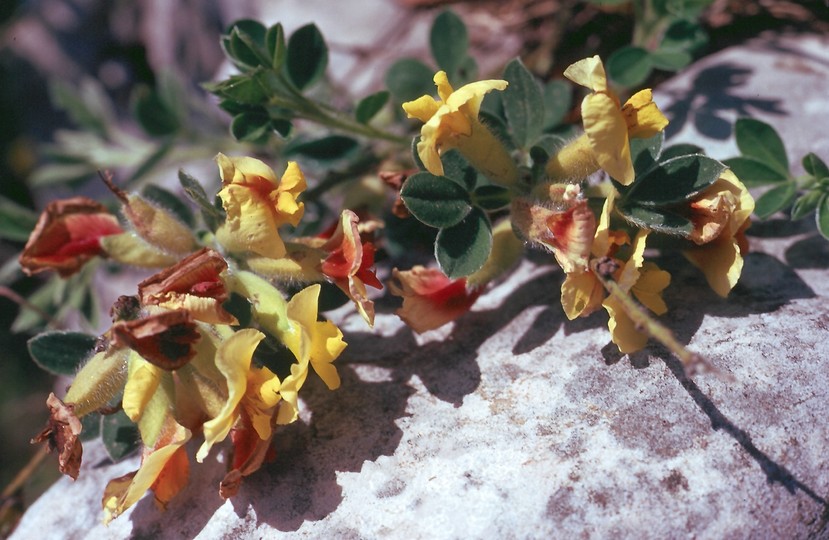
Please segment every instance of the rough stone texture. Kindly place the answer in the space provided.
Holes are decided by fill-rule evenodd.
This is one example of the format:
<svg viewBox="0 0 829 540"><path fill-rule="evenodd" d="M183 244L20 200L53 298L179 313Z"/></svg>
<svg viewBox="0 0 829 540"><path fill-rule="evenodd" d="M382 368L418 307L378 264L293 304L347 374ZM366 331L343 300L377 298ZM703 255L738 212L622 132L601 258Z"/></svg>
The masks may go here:
<svg viewBox="0 0 829 540"><path fill-rule="evenodd" d="M568 323L557 303L561 275L544 257L535 257L479 300L474 312L451 327L417 338L398 324L389 301L380 300L377 329L369 333L354 314L338 313L350 345L338 363L343 379L342 389L330 393L315 379L307 387L304 420L279 432L277 461L246 481L237 498L223 503L216 491L224 466L214 459L199 467L189 487L161 513L147 497L107 528L100 524L100 498L105 481L137 467L137 459L111 466L98 448L89 446L79 481L62 480L30 508L13 538L479 538L606 538L611 537L694 538L828 538L829 464L826 459L829 356L827 311L829 250L808 220L794 225L775 220L752 228L755 252L747 257L743 279L726 302L708 290L702 277L677 257L659 261L675 278L665 297L672 311L663 318L678 336L735 378L729 383L704 374L688 380L675 359L656 345L630 357L621 357L609 343L604 314ZM742 110L773 121L787 138L793 159L812 149L829 159L825 116L829 50L819 38L770 38L709 57L664 86L657 97L682 126L683 102L692 104L680 137L703 144L715 157L728 157L725 132L714 118ZM743 75L739 85L724 85L723 68Z"/></svg>

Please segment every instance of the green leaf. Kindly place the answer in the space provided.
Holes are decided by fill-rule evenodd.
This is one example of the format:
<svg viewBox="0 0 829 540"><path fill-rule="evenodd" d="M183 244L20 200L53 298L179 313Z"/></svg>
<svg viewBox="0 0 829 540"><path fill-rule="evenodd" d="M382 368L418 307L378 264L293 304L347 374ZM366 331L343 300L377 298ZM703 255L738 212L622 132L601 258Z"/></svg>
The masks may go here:
<svg viewBox="0 0 829 540"><path fill-rule="evenodd" d="M103 136L107 134L109 125L113 123L115 115L113 111L112 104L101 84L93 79L89 78L81 81L79 85L75 88L59 80L51 80L49 84L50 98L55 107L66 112L73 123L83 129Z"/></svg>
<svg viewBox="0 0 829 540"><path fill-rule="evenodd" d="M556 79L548 82L544 87L543 93L544 109L544 117L543 126L544 132L552 129L561 124L565 117L570 111L572 107L572 86L566 81L560 79Z"/></svg>
<svg viewBox="0 0 829 540"><path fill-rule="evenodd" d="M783 142L772 126L759 120L748 118L741 118L736 121L734 130L737 145L743 156L753 158L769 167L787 178L789 177L789 164Z"/></svg>
<svg viewBox="0 0 829 540"><path fill-rule="evenodd" d="M157 91L145 85L136 88L132 96L132 108L133 114L144 131L151 136L165 136L176 132L181 127L176 113L170 109Z"/></svg>
<svg viewBox="0 0 829 540"><path fill-rule="evenodd" d="M284 147L283 152L286 157L290 157L299 155L322 162L330 162L348 158L358 150L359 144L357 140L350 137L339 135L332 135L309 141L293 141Z"/></svg>
<svg viewBox="0 0 829 540"><path fill-rule="evenodd" d="M623 218L637 227L675 236L689 238L694 229L693 223L688 218L667 210L643 207L635 204L623 204L617 205L616 209Z"/></svg>
<svg viewBox="0 0 829 540"><path fill-rule="evenodd" d="M268 94L266 90L260 82L255 76L258 72L254 70L244 75L236 75L218 83L208 83L201 85L208 91L222 98L243 104L254 105L260 105L267 101Z"/></svg>
<svg viewBox="0 0 829 540"><path fill-rule="evenodd" d="M53 275L40 287L34 292L27 297L28 303L38 309L31 309L28 307L22 307L10 328L12 333L21 333L30 331L43 325L45 321L43 315L46 313L54 313L57 305L63 297L65 289L65 281L57 275Z"/></svg>
<svg viewBox="0 0 829 540"><path fill-rule="evenodd" d="M124 185L132 185L151 171L162 162L167 155L174 147L174 139L168 139L161 142L158 147L147 156L132 172L128 178L124 181Z"/></svg>
<svg viewBox="0 0 829 540"><path fill-rule="evenodd" d="M658 49L650 54L650 59L651 63L654 68L672 72L678 71L688 66L693 60L693 56L688 52L684 50L662 49Z"/></svg>
<svg viewBox="0 0 829 540"><path fill-rule="evenodd" d="M678 157L662 162L646 173L636 178L625 194L625 199L639 206L658 207L676 204L688 200L702 191L717 180L726 167L720 162L705 156L693 155Z"/></svg>
<svg viewBox="0 0 829 540"><path fill-rule="evenodd" d="M544 99L539 84L517 57L509 62L504 71L504 77L510 85L502 92L502 98L505 114L516 144L521 148L526 148L540 136L543 127L544 115Z"/></svg>
<svg viewBox="0 0 829 540"><path fill-rule="evenodd" d="M267 30L265 37L265 47L271 59L271 69L278 72L284 64L287 56L287 48L285 40L284 30L281 23L276 23Z"/></svg>
<svg viewBox="0 0 829 540"><path fill-rule="evenodd" d="M426 169L418 153L417 149L417 145L420 140L420 136L418 135L412 138L412 142L410 148L411 156L416 168L421 171L425 171Z"/></svg>
<svg viewBox="0 0 829 540"><path fill-rule="evenodd" d="M412 101L424 95L432 95L436 92L433 80L434 74L433 70L420 61L412 58L404 58L394 63L389 69L385 77L385 84L394 96L401 102Z"/></svg>
<svg viewBox="0 0 829 540"><path fill-rule="evenodd" d="M453 149L444 153L441 157L444 170L444 176L456 183L467 191L472 191L477 183L477 172L467 161L459 151Z"/></svg>
<svg viewBox="0 0 829 540"><path fill-rule="evenodd" d="M37 222L39 216L34 211L19 204L1 195L0 196L0 238L12 241L21 242L26 242Z"/></svg>
<svg viewBox="0 0 829 540"><path fill-rule="evenodd" d="M179 195L157 185L147 183L140 193L147 199L170 211L183 223L191 227L195 226L195 221L193 213L188 205L184 203Z"/></svg>
<svg viewBox="0 0 829 540"><path fill-rule="evenodd" d="M261 112L244 112L235 116L231 123L231 133L234 138L239 141L256 143L265 141L269 135L271 130L271 120L268 115Z"/></svg>
<svg viewBox="0 0 829 540"><path fill-rule="evenodd" d="M357 105L355 112L355 117L357 121L363 124L367 124L386 104L389 100L390 94L388 91L380 91L363 98Z"/></svg>
<svg viewBox="0 0 829 540"><path fill-rule="evenodd" d="M696 145L688 143L678 143L664 148L660 156L661 160L666 160L677 157L695 154L704 154L704 150L700 147Z"/></svg>
<svg viewBox="0 0 829 540"><path fill-rule="evenodd" d="M746 187L752 188L761 186L772 183L784 182L788 180L788 176L768 166L762 162L756 159L748 157L736 157L724 161L723 163L730 168Z"/></svg>
<svg viewBox="0 0 829 540"><path fill-rule="evenodd" d="M659 47L659 51L667 51L683 52L688 55L689 61L696 54L700 52L708 44L708 36L702 26L689 18L680 18L672 23L666 30Z"/></svg>
<svg viewBox="0 0 829 540"><path fill-rule="evenodd" d="M101 423L101 430L102 440L108 455L114 462L118 462L131 454L139 448L140 438L139 432L137 427L129 418L123 410L120 410L114 414L102 416Z"/></svg>
<svg viewBox="0 0 829 540"><path fill-rule="evenodd" d="M85 415L80 418L82 429L79 439L83 442L91 441L100 437L101 431L101 414L94 412Z"/></svg>
<svg viewBox="0 0 829 540"><path fill-rule="evenodd" d="M93 164L84 163L63 163L47 164L36 168L29 180L30 187L41 187L50 186L58 184L70 184L87 179L96 174Z"/></svg>
<svg viewBox="0 0 829 540"><path fill-rule="evenodd" d="M651 73L652 65L650 54L648 51L640 47L632 46L625 46L613 52L608 58L606 64L607 75L615 82L621 86L629 88L641 85Z"/></svg>
<svg viewBox="0 0 829 540"><path fill-rule="evenodd" d="M224 222L225 216L224 212L212 204L200 182L190 175L179 169L178 178L185 192L197 205L200 208L202 216L208 228L212 231L217 230L220 224Z"/></svg>
<svg viewBox="0 0 829 540"><path fill-rule="evenodd" d="M546 165L546 161L559 149L563 147L566 143L565 139L556 135L547 134L544 135L536 141L530 151L530 155L536 164L537 163L543 161L542 165Z"/></svg>
<svg viewBox="0 0 829 540"><path fill-rule="evenodd" d="M816 209L816 222L818 230L823 237L829 240L829 194L824 194Z"/></svg>
<svg viewBox="0 0 829 540"><path fill-rule="evenodd" d="M509 190L500 186L490 185L482 185L473 192L472 200L475 205L485 210L491 211L500 209L510 204L512 200L512 198Z"/></svg>
<svg viewBox="0 0 829 540"><path fill-rule="evenodd" d="M432 55L441 69L451 76L455 75L467 57L467 53L469 42L466 26L460 18L449 9L439 14L435 19L430 32L430 46Z"/></svg>
<svg viewBox="0 0 829 540"><path fill-rule="evenodd" d="M823 160L813 153L810 153L803 157L802 164L805 170L814 177L818 179L829 177L829 169Z"/></svg>
<svg viewBox="0 0 829 540"><path fill-rule="evenodd" d="M485 212L475 207L461 222L451 227L440 229L435 242L436 257L441 269L449 278L454 279L470 275L481 268L489 256L492 246L492 239L491 224Z"/></svg>
<svg viewBox="0 0 829 540"><path fill-rule="evenodd" d="M272 118L270 124L271 128L278 133L281 137L286 138L291 134L293 128L293 124L290 120L282 118Z"/></svg>
<svg viewBox="0 0 829 540"><path fill-rule="evenodd" d="M775 213L784 209L791 205L795 198L797 193L797 184L792 181L784 183L769 190L756 199L754 212L757 217L761 219L766 219Z"/></svg>
<svg viewBox="0 0 829 540"><path fill-rule="evenodd" d="M469 214L472 209L469 193L457 183L452 181L445 177L433 175L427 172L420 172L408 178L401 189L401 197L409 210L418 220L427 225L438 228L451 227L458 224Z"/></svg>
<svg viewBox="0 0 829 540"><path fill-rule="evenodd" d="M311 86L323 76L328 62L328 49L323 37L316 25L312 23L300 28L293 33L288 42L286 69L291 80L298 89L303 90Z"/></svg>
<svg viewBox="0 0 829 540"><path fill-rule="evenodd" d="M663 144L664 144L664 132L660 132L655 135L647 139L637 138L630 139L630 152L635 171L642 173L653 167L660 158Z"/></svg>
<svg viewBox="0 0 829 540"><path fill-rule="evenodd" d="M820 190L811 190L795 200L792 207L790 219L795 220L801 219L807 215L815 211L823 196L824 192Z"/></svg>
<svg viewBox="0 0 829 540"><path fill-rule="evenodd" d="M255 20L243 19L233 23L221 40L221 44L227 56L240 68L253 68L260 65L268 67L270 63L264 53L265 37L267 30L263 24Z"/></svg>
<svg viewBox="0 0 829 540"><path fill-rule="evenodd" d="M49 331L37 335L28 340L27 345L31 357L38 366L50 373L57 375L74 376L83 363L90 357L96 344L96 336L76 332L56 331Z"/></svg>

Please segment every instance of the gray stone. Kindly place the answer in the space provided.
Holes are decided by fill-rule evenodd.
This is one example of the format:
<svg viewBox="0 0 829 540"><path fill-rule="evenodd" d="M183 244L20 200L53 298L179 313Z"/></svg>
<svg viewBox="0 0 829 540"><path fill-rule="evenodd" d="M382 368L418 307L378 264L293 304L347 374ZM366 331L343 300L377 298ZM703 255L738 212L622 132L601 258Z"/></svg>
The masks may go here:
<svg viewBox="0 0 829 540"><path fill-rule="evenodd" d="M137 467L137 459L111 466L96 446L89 447L79 481L61 480L28 510L13 538L576 538L828 538L829 463L826 459L829 350L827 343L829 250L809 223L786 225L779 221L773 226L755 226L754 253L747 256L743 279L726 301L709 291L702 276L676 256L659 261L675 278L665 297L671 311L662 319L684 341L734 378L727 383L707 373L688 379L677 361L656 344L627 358L613 352L603 313L569 323L557 303L562 275L546 257L533 257L480 299L471 313L451 326L416 338L397 321L389 301L381 300L376 328L372 333L349 310L336 313L350 346L337 362L344 384L331 393L316 379L308 382L303 420L278 432L278 459L245 481L237 497L224 503L216 491L225 466L214 459L193 469L191 485L161 513L147 497L107 527L100 524L100 497L106 481ZM791 158L813 149L829 159L829 137L825 130L827 55L814 38L770 38L710 56L667 84L656 94L679 126L683 103L691 103L680 137L703 144L716 158L733 156L714 117L741 109L776 123L790 144ZM745 78L737 87L720 85L722 65Z"/></svg>

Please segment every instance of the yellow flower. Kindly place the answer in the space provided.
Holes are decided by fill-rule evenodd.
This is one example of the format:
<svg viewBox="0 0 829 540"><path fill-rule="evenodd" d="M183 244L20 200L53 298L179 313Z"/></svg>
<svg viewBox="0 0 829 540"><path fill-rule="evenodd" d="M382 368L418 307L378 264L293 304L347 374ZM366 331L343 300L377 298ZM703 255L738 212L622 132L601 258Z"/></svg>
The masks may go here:
<svg viewBox="0 0 829 540"><path fill-rule="evenodd" d="M470 83L456 90L452 88L445 72L439 70L434 77L441 102L427 95L402 105L409 118L416 118L424 122L421 132L421 138L417 145L418 154L427 170L434 175L442 176L444 172L440 157L441 152L456 147L472 165L496 182L509 185L517 181L517 170L513 161L501 143L477 119L484 95L493 90L504 90L508 84L505 80L486 80Z"/></svg>
<svg viewBox="0 0 829 540"><path fill-rule="evenodd" d="M287 314L291 329L280 337L299 362L292 365L290 374L283 381L280 388L280 395L290 407L281 407L276 422L282 424L292 422L297 418L298 410L297 395L307 376L309 363L331 391L340 386L340 378L332 362L339 356L346 346L342 333L331 321L317 321L318 300L321 287L317 284L308 287L299 292L288 302Z"/></svg>
<svg viewBox="0 0 829 540"><path fill-rule="evenodd" d="M591 247L592 258L611 257L619 267L614 274L613 279L625 293L630 293L646 307L658 315L667 312L667 307L661 297L661 293L670 281L670 274L659 269L654 263L644 263L644 252L648 231L639 231L631 243L627 233L609 230L610 215L614 202L614 194L610 193L605 202ZM624 354L643 348L647 341L647 336L639 331L619 301L614 296L607 296L603 284L591 270L587 268L568 272L561 288L561 301L566 315L570 320L588 315L603 306L609 315L608 326L612 340ZM624 261L615 258L616 251L625 244L631 244L628 260Z"/></svg>
<svg viewBox="0 0 829 540"><path fill-rule="evenodd" d="M285 224L297 225L302 217L305 206L296 199L306 188L304 175L295 162L290 162L280 181L273 170L260 160L248 157L228 157L220 153L216 158L223 184L219 194L227 214L227 221L217 232L217 239L230 251L251 251L267 257L280 258L285 254L285 246L278 233L278 228Z"/></svg>
<svg viewBox="0 0 829 540"><path fill-rule="evenodd" d="M683 251L687 259L703 271L710 286L718 295L725 297L736 284L741 274L743 263L743 254L748 251L748 244L744 232L750 224L749 218L754 209L755 203L748 191L731 170L725 170L718 179L690 203L691 219L695 226L691 239L698 247Z"/></svg>
<svg viewBox="0 0 829 540"><path fill-rule="evenodd" d="M332 363L345 348L342 332L330 321L318 321L318 301L321 288L319 284L312 285L299 292L287 303L281 293L271 283L251 272L239 271L229 276L228 283L230 289L250 299L254 318L263 329L280 340L293 354L298 361L291 366L290 373L280 384L279 393L286 406L279 406L277 424L285 424L295 421L298 413L298 391L305 382L309 367L313 368L331 390L339 387L340 379Z"/></svg>
<svg viewBox="0 0 829 540"><path fill-rule="evenodd" d="M593 92L584 98L581 108L586 138L578 139L570 148L565 147L562 153L551 161L547 168L548 174L555 178L568 178L572 172L582 176L591 169L581 161L591 158L613 178L625 185L629 185L634 179L634 172L630 154L629 137L648 138L663 130L669 123L652 100L652 93L649 88L634 94L622 107L618 97L609 88L603 64L597 55L574 63L565 70L564 75L574 82L588 88ZM589 150L587 158L584 151L585 144Z"/></svg>
<svg viewBox="0 0 829 540"><path fill-rule="evenodd" d="M186 485L189 465L183 446L191 438L191 432L174 421L171 417L167 417L158 439L154 445L145 447L140 468L136 471L110 481L104 490L103 504L106 524L114 519L138 501L148 489L153 489L156 493L157 502L163 506Z"/></svg>
<svg viewBox="0 0 829 540"><path fill-rule="evenodd" d="M281 399L279 378L265 366L251 368L247 374L247 389L241 401L242 406L249 418L253 428L261 440L268 440L272 435L272 422Z"/></svg>
<svg viewBox="0 0 829 540"><path fill-rule="evenodd" d="M644 250L646 234L639 233L634 243L634 254L622 270L623 277L619 278L619 284L622 289L631 293L638 301L657 315L661 315L667 312L667 307L660 293L670 284L670 273L659 269L654 263L643 263L642 254ZM611 334L611 339L622 353L631 353L641 349L647 344L648 336L641 332L615 296L608 296L602 303L609 316L608 327Z"/></svg>
<svg viewBox="0 0 829 540"><path fill-rule="evenodd" d="M253 352L265 335L254 329L244 329L237 332L230 331L229 327L225 327L230 335L223 341L216 352L215 365L225 378L227 386L227 397L221 410L217 416L204 423L203 429L205 440L196 455L196 460L201 463L207 455L213 444L224 440L238 417L236 409L245 393L247 388L247 373L250 368Z"/></svg>

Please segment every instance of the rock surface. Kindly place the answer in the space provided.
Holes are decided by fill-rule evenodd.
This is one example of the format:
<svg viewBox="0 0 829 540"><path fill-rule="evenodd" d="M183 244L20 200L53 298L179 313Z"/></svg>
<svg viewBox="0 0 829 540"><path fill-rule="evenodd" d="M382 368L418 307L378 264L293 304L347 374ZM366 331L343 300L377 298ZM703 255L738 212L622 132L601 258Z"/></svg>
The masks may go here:
<svg viewBox="0 0 829 540"><path fill-rule="evenodd" d="M225 466L214 460L201 466L185 491L161 513L148 497L107 527L100 524L100 498L106 481L138 467L136 459L112 466L97 446L88 447L79 481L61 480L28 510L13 538L504 538L694 537L699 538L828 538L829 463L826 458L829 360L829 243L817 237L813 224L774 221L753 227L755 252L747 257L742 281L726 301L708 290L702 277L677 257L659 261L675 278L665 297L671 311L663 318L680 339L734 377L728 383L706 374L687 379L677 361L656 345L630 357L621 357L609 343L604 313L569 323L557 302L562 275L542 257L535 257L479 300L474 311L453 326L416 338L397 321L390 304L380 301L377 328L369 333L355 315L339 313L350 345L338 363L344 385L331 393L317 380L309 382L303 421L283 429L277 437L278 460L247 480L236 498L223 503L216 490ZM825 91L829 70L829 48L821 38L771 37L711 56L666 84L656 96L680 129L676 139L697 142L718 158L734 156L723 121L741 112L772 121L786 137L792 161L810 150L829 159Z"/></svg>

